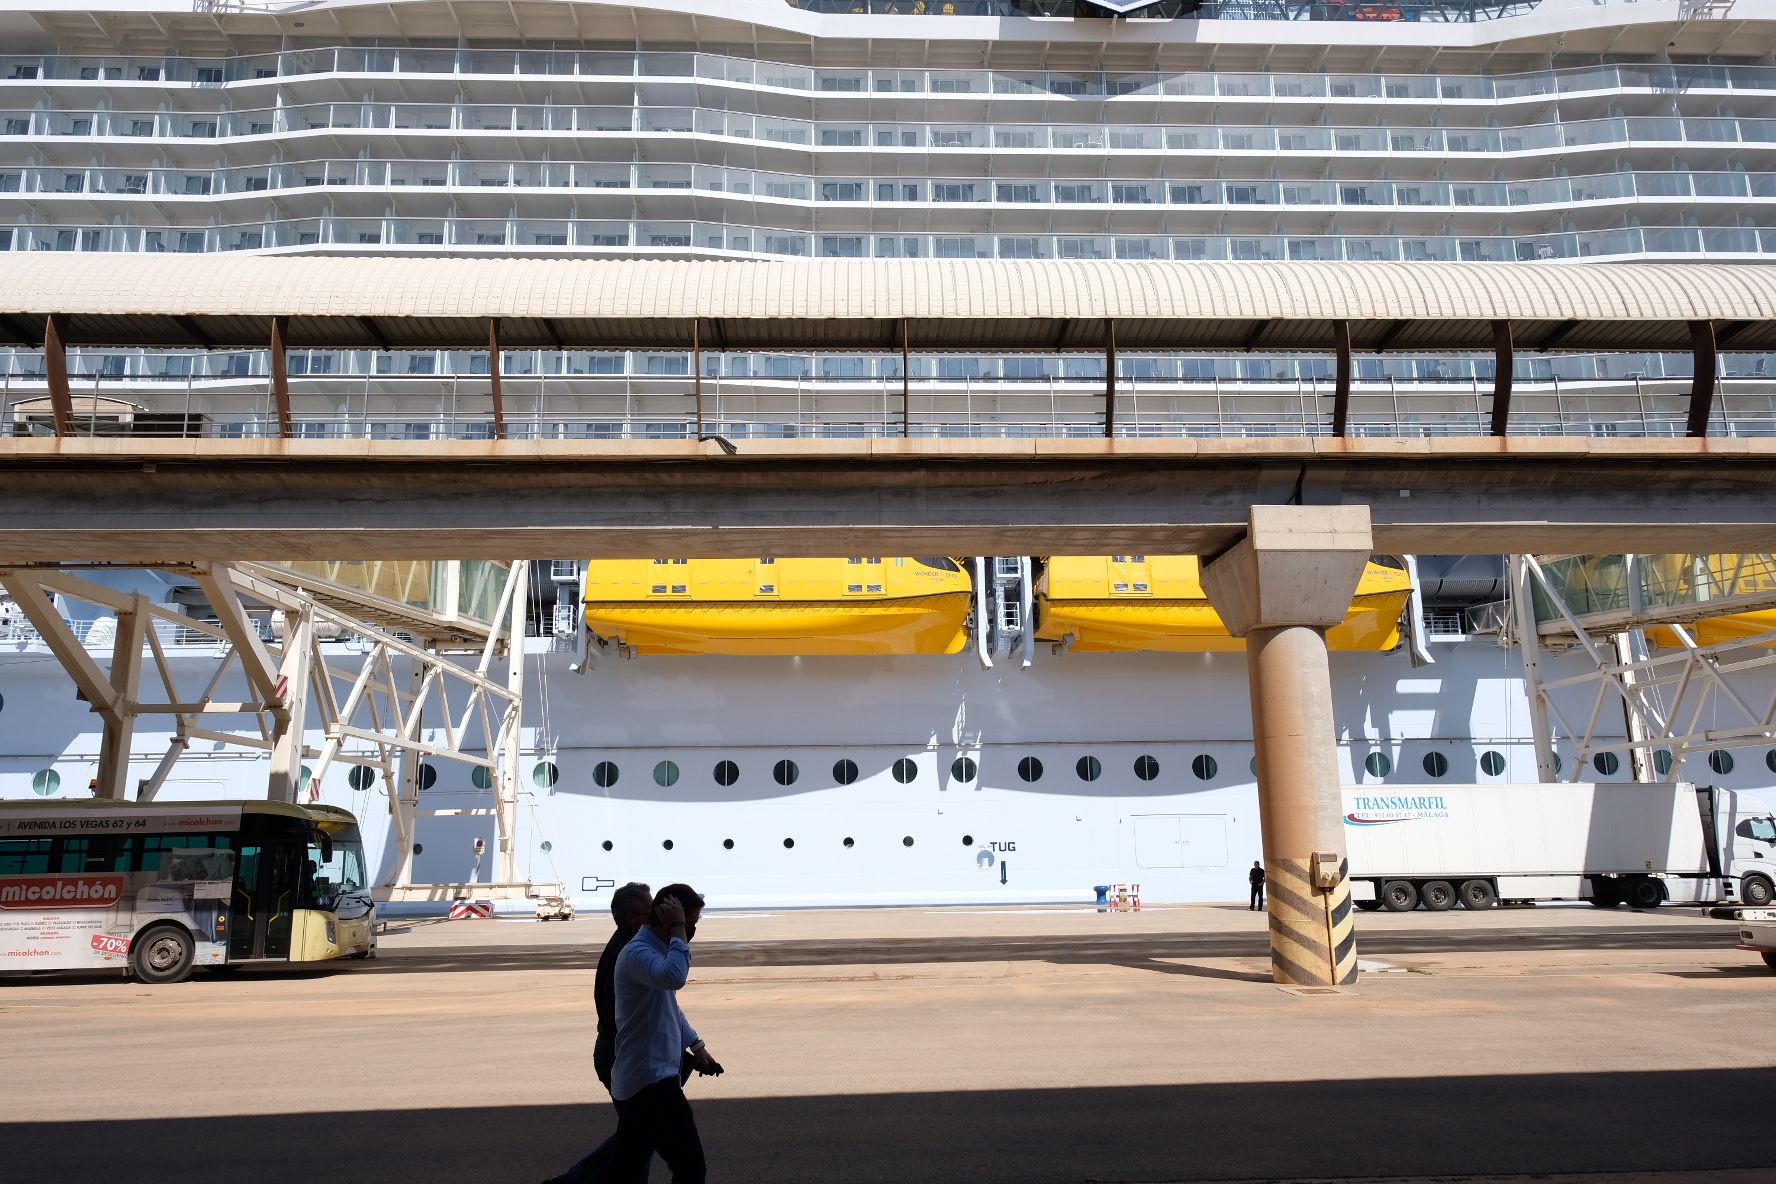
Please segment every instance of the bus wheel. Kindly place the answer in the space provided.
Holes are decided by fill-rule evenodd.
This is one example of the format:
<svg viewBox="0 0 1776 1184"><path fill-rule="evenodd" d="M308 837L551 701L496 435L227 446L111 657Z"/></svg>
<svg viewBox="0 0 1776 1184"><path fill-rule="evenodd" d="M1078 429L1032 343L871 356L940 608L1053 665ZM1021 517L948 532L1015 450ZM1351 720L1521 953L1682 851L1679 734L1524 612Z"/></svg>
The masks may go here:
<svg viewBox="0 0 1776 1184"><path fill-rule="evenodd" d="M1490 909L1497 903L1497 895L1490 882L1486 880L1475 879L1462 882L1459 889L1460 902L1464 908L1478 911Z"/></svg>
<svg viewBox="0 0 1776 1184"><path fill-rule="evenodd" d="M1455 889L1448 881L1434 880L1424 884L1421 889L1422 902L1428 911L1446 911L1454 907L1457 901Z"/></svg>
<svg viewBox="0 0 1776 1184"><path fill-rule="evenodd" d="M1630 881L1626 894L1628 904L1634 909L1653 909L1659 907L1665 899L1665 889L1660 881L1651 877L1638 877Z"/></svg>
<svg viewBox="0 0 1776 1184"><path fill-rule="evenodd" d="M1776 895L1769 880L1757 875L1747 875L1742 883L1741 899L1744 904L1756 907L1768 907Z"/></svg>
<svg viewBox="0 0 1776 1184"><path fill-rule="evenodd" d="M1418 890L1411 882L1400 880L1386 882L1383 887L1381 897L1384 905L1388 911L1399 912L1411 911L1417 906L1419 898Z"/></svg>
<svg viewBox="0 0 1776 1184"><path fill-rule="evenodd" d="M136 938L131 949L131 966L137 978L145 983L162 984L179 982L189 976L193 966L194 948L190 936L183 928L175 925L160 925L152 928Z"/></svg>

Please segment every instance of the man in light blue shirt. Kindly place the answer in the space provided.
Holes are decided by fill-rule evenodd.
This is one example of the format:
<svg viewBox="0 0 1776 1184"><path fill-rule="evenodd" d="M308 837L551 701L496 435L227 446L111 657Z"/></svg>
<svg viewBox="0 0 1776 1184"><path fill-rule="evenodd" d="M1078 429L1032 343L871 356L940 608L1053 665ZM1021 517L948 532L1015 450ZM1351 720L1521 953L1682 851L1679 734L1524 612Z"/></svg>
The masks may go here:
<svg viewBox="0 0 1776 1184"><path fill-rule="evenodd" d="M723 1072L678 1006L676 992L687 983L691 962L690 946L702 908L702 898L686 884L673 884L659 890L649 924L642 928L618 956L615 973L617 1049L611 1084L619 1119L612 1180L627 1180L656 1152L672 1171L672 1184L703 1184L706 1173L704 1156L693 1114L682 1088L681 1067L688 1054L691 1066L707 1076Z"/></svg>

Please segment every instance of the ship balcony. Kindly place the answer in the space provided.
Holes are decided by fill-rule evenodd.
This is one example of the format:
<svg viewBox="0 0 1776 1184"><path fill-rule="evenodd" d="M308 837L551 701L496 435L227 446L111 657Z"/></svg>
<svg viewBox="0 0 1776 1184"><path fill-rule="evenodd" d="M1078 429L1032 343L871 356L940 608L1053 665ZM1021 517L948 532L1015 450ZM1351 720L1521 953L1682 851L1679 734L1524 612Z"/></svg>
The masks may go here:
<svg viewBox="0 0 1776 1184"><path fill-rule="evenodd" d="M822 68L705 53L459 49L395 46L310 48L283 53L210 58L0 54L0 94L81 93L98 89L119 98L187 92L252 95L274 86L299 96L309 84L318 92L346 85L355 91L386 78L414 82L436 81L482 88L547 81L589 86L691 83L831 99L865 95L878 104L890 95L915 95L921 101L977 101L984 97L1147 101L1159 99L1213 102L1264 100L1334 106L1346 104L1359 111L1419 106L1498 105L1639 92L1661 96L1776 94L1776 69L1770 66L1642 63L1606 64L1500 75L1363 73L1140 72L870 68Z"/></svg>

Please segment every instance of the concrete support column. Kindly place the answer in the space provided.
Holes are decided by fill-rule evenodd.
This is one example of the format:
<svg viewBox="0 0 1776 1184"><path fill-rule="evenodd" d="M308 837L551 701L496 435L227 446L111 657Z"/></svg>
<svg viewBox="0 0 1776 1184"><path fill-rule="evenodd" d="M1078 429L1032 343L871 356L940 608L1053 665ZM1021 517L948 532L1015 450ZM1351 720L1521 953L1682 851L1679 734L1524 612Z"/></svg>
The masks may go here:
<svg viewBox="0 0 1776 1184"><path fill-rule="evenodd" d="M1202 586L1232 635L1246 639L1265 869L1273 979L1282 984L1331 986L1352 985L1357 979L1355 938L1343 825L1332 694L1325 630L1343 620L1373 547L1367 506L1297 507L1254 506L1249 513L1247 537L1202 569Z"/></svg>

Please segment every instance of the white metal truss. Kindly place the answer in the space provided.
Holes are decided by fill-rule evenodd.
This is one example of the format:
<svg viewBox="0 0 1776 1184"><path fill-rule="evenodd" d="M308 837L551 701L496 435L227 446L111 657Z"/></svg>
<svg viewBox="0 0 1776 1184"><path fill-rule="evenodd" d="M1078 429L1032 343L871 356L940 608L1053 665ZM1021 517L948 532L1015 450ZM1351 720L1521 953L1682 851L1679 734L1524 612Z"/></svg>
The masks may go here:
<svg viewBox="0 0 1776 1184"><path fill-rule="evenodd" d="M1556 727L1578 747L1566 779L1576 781L1588 774L1595 754L1627 747L1634 779L1648 781L1668 778L1672 764L1662 765L1657 753L1664 751L1672 763L1693 752L1767 745L1776 737L1776 696L1769 692L1767 674L1776 664L1776 631L1748 633L1713 645L1698 644L1695 621L1776 606L1776 595L1736 596L1686 605L1646 605L1636 591L1629 592L1630 607L1595 613L1577 612L1537 558L1511 556L1512 639L1521 650L1540 780L1557 780L1553 731ZM1544 654L1549 643L1582 651L1590 666L1580 673L1554 678L1545 677ZM1554 606L1555 619L1538 623L1534 607L1535 596ZM1628 588L1637 590L1636 556L1625 557ZM1649 644L1649 632L1667 643L1662 650ZM1574 693L1587 714L1571 713ZM1626 727L1626 741L1617 730L1618 721Z"/></svg>
<svg viewBox="0 0 1776 1184"><path fill-rule="evenodd" d="M304 763L311 761L307 796L315 800L324 774L336 763L378 770L388 791L397 854L377 892L378 899L400 901L561 896L561 885L524 882L517 875L516 839L523 689L523 638L528 562L511 563L496 615L470 654L447 656L436 647L396 636L275 577L271 569L197 563L176 568L199 583L218 619L199 621L141 595L104 587L67 571L45 568L0 568L0 581L103 722L96 796L114 799L129 797L130 750L137 720L144 716L171 715L174 735L153 773L134 787L136 800L152 802L191 742L203 740L269 752L268 798L294 803L304 791ZM484 883L415 883L411 878L418 819L429 815L488 815L496 820L497 854L492 879ZM488 807L437 810L421 808L421 769L428 759L444 759L484 769L494 803ZM56 594L108 610L116 615L116 631L107 671L54 604ZM167 656L168 637L214 639L218 657L204 690L191 696L180 686ZM283 640L267 639L250 606L282 614ZM250 694L241 701L219 701L217 692L238 669ZM322 638L350 637L353 663L323 649ZM143 679L145 659L152 659L155 679ZM319 747L305 742L318 732Z"/></svg>

